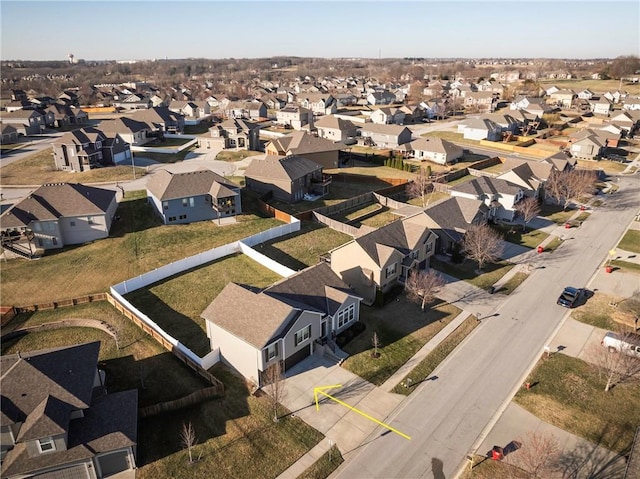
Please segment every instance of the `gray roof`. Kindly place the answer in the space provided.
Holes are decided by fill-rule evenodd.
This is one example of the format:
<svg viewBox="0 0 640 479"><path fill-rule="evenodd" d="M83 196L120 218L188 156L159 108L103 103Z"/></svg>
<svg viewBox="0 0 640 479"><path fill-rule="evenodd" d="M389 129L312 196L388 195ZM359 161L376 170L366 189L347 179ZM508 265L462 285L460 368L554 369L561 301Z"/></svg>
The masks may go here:
<svg viewBox="0 0 640 479"><path fill-rule="evenodd" d="M305 176L313 172L322 170L322 166L315 162L300 156L293 155L282 157L283 156L267 155L264 159L260 158L254 158L245 171L245 176L251 178L257 179L286 180L292 181Z"/></svg>
<svg viewBox="0 0 640 479"><path fill-rule="evenodd" d="M480 197L487 195L492 197L499 194L509 194L516 195L522 188L515 184L508 181L495 178L485 177L479 177L472 180L462 183L451 188L451 191L454 191L471 194L475 196Z"/></svg>
<svg viewBox="0 0 640 479"><path fill-rule="evenodd" d="M41 186L27 197L14 205L0 216L0 228L26 227L33 221L41 221L54 220L64 217L105 214L117 194L114 191L75 183L54 183Z"/></svg>
<svg viewBox="0 0 640 479"><path fill-rule="evenodd" d="M336 117L333 115L325 115L317 120L314 124L318 128L327 128L338 129L342 131L346 131L354 129L356 127L351 121Z"/></svg>
<svg viewBox="0 0 640 479"><path fill-rule="evenodd" d="M460 197L451 197L441 202L426 209L424 213L434 221L439 227L440 231L450 237L453 241L457 242L462 240L464 234L469 226L474 223L477 217L486 215L489 208L480 200L471 199Z"/></svg>
<svg viewBox="0 0 640 479"><path fill-rule="evenodd" d="M407 127L401 125L387 124L380 124L368 123L362 126L361 131L362 135L366 135L367 132L369 132L394 136L400 136Z"/></svg>
<svg viewBox="0 0 640 479"><path fill-rule="evenodd" d="M419 150L431 152L442 153L446 155L462 155L463 152L463 148L455 144L441 138L435 137L423 137L409 143L413 150Z"/></svg>
<svg viewBox="0 0 640 479"><path fill-rule="evenodd" d="M273 140L270 142L281 152L289 153L293 155L300 155L340 150L345 146L341 144L337 144L330 140L313 136L302 131L297 131L293 133Z"/></svg>
<svg viewBox="0 0 640 479"><path fill-rule="evenodd" d="M212 171L207 169L200 169L195 171L183 173L172 173L166 170L158 170L151 177L147 184L147 190L156 198L161 201L195 196L209 194L213 197L218 198L236 196L240 193L233 191L240 187L227 180L223 177Z"/></svg>
<svg viewBox="0 0 640 479"><path fill-rule="evenodd" d="M145 122L126 117L123 117L112 120L105 120L100 123L100 129L105 132L123 134L128 134L146 130L152 130L152 128Z"/></svg>

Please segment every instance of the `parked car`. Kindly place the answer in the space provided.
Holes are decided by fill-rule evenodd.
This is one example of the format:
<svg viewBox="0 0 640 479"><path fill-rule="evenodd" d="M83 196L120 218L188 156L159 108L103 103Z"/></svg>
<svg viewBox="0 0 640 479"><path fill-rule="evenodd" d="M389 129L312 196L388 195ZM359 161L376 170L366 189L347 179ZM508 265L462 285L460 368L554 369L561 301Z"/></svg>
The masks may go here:
<svg viewBox="0 0 640 479"><path fill-rule="evenodd" d="M558 299L557 304L568 308L572 308L576 306L578 302L583 296L584 290L580 288L566 287Z"/></svg>
<svg viewBox="0 0 640 479"><path fill-rule="evenodd" d="M640 335L633 333L620 334L612 332L607 332L601 341L601 345L607 348L610 353L621 353L639 358L640 358Z"/></svg>

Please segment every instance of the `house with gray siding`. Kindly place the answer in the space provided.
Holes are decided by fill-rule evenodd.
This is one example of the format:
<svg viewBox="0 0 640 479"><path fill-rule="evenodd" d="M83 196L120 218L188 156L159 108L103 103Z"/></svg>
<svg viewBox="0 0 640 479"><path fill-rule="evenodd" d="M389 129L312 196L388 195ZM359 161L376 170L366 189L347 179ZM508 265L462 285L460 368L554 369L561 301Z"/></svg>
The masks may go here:
<svg viewBox="0 0 640 479"><path fill-rule="evenodd" d="M80 244L108 237L117 207L116 191L73 183L54 183L42 185L25 198L15 204L0 215L0 230L3 240L11 240L34 243L36 247L46 250L60 248L67 245Z"/></svg>
<svg viewBox="0 0 640 479"><path fill-rule="evenodd" d="M105 386L105 372L98 369L100 341L71 346L2 356L0 360L2 371L0 382L2 393L0 422L2 456L1 477L8 479L43 478L58 479L100 479L118 474L122 477L135 477L137 440L138 398L136 389L107 394Z"/></svg>
<svg viewBox="0 0 640 479"><path fill-rule="evenodd" d="M214 172L207 169L200 169L195 171L182 173L172 173L166 170L156 171L147 184L147 196L148 200L165 224L185 224L199 221L214 220L229 217L234 217L241 212L241 202L240 187Z"/></svg>
<svg viewBox="0 0 640 479"><path fill-rule="evenodd" d="M312 354L323 354L326 348L332 348L335 336L359 320L360 299L331 269L326 263L318 263L259 292L235 283L229 283L202 313L206 326L206 330L212 349L219 349L221 360L258 386L264 385L263 374L272 364L279 362L285 371Z"/></svg>
<svg viewBox="0 0 640 479"><path fill-rule="evenodd" d="M363 125L360 131L360 142L367 146L374 146L382 148L393 148L411 141L412 133L407 127L399 125L374 124L373 123Z"/></svg>
<svg viewBox="0 0 640 479"><path fill-rule="evenodd" d="M519 185L506 180L488 177L478 177L450 188L450 194L454 196L472 199L481 200L489 209L488 218L493 219L500 219L509 221L513 221L517 212L516 204L525 197L525 188Z"/></svg>
<svg viewBox="0 0 640 479"><path fill-rule="evenodd" d="M68 132L52 143L53 153L56 169L64 171L80 172L96 168L115 165L120 162L129 161L132 156L130 146L118 133L107 134L98 128L88 127Z"/></svg>

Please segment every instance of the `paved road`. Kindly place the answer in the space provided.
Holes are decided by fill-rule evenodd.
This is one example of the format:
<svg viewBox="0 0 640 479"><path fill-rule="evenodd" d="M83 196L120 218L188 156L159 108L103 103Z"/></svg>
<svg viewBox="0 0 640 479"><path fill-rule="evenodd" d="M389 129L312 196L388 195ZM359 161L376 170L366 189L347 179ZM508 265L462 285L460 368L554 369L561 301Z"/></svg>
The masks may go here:
<svg viewBox="0 0 640 479"><path fill-rule="evenodd" d="M494 316L486 319L434 373L439 379L425 383L385 421L412 437L411 442L392 434L382 435L382 430L376 431L367 444L351 455L332 477L343 478L420 478L449 479L455 476L464 464L465 456L479 446L501 411L505 408L550 339L569 313L555 304L555 299L565 284L586 285L605 259L609 250L615 245L638 210L640 194L638 178L620 178L621 191L607 199L607 203L592 213L592 217L546 260L545 268L535 270L524 285L518 289L494 312Z"/></svg>
<svg viewBox="0 0 640 479"><path fill-rule="evenodd" d="M22 137L20 142L23 146L19 148L0 155L0 167L5 166L16 161L18 161L38 152L51 147L51 143L58 137L62 136L65 133L56 132L41 135L26 137Z"/></svg>

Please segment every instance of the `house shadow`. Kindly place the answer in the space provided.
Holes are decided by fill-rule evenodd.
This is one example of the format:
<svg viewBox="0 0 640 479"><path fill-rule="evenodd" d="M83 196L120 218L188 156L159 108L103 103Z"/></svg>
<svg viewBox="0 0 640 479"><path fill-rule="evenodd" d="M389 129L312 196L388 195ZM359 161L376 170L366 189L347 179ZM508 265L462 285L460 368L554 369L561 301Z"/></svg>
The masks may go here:
<svg viewBox="0 0 640 479"><path fill-rule="evenodd" d="M136 232L140 232L163 224L159 217L155 214L153 209L146 197L125 201L121 201L118 205L110 233L110 237L121 237Z"/></svg>

